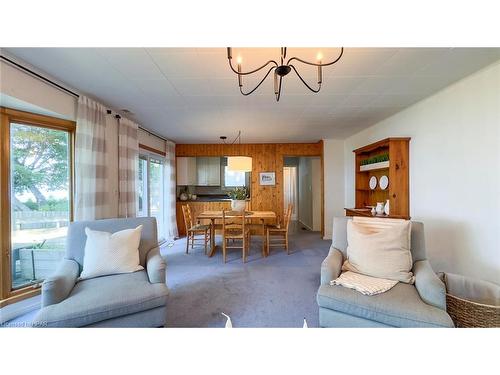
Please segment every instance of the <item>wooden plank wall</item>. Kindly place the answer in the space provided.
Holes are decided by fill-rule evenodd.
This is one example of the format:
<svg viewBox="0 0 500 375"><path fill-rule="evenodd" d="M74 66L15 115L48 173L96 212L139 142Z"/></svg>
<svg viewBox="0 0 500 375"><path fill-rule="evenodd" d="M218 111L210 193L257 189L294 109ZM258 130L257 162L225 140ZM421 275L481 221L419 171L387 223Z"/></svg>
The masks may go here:
<svg viewBox="0 0 500 375"><path fill-rule="evenodd" d="M237 144L233 145L217 144L176 144L176 156L247 156L252 157L251 196L251 210L270 210L276 212L278 215L283 216L284 207L283 188L283 165L285 156L317 156L321 158L321 162L323 165L323 141L315 143L290 143L278 144L274 143L264 144ZM259 186L259 172L276 172L276 186ZM323 202L324 190L323 181L321 181L322 200ZM324 219L322 214L322 232Z"/></svg>

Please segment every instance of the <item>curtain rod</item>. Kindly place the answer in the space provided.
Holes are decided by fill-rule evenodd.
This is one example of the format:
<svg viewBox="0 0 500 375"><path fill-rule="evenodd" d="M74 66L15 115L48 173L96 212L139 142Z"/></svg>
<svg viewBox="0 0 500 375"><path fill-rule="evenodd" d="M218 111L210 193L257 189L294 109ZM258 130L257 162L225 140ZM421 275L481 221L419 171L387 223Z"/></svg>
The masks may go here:
<svg viewBox="0 0 500 375"><path fill-rule="evenodd" d="M35 77L43 81L48 83L53 86L79 99L80 95L51 80L20 64L10 59L3 55L0 55L0 59L4 60L9 63ZM145 128L139 126L139 128L147 133L163 140L172 142L174 142L166 138L156 134ZM121 116L116 113L115 118L119 119ZM112 110L107 109L107 113L110 114L112 113Z"/></svg>
<svg viewBox="0 0 500 375"><path fill-rule="evenodd" d="M142 130L150 135L154 136L163 140L164 141L176 143L171 140L167 138L166 138L154 133L147 129L140 126L139 125L139 129Z"/></svg>

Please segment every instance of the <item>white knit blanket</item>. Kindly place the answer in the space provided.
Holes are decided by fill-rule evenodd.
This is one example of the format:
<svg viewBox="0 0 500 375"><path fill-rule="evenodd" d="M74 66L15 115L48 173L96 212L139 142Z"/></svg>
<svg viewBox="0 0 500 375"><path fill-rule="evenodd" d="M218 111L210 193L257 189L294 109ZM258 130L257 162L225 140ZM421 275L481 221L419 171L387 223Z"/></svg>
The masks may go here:
<svg viewBox="0 0 500 375"><path fill-rule="evenodd" d="M330 285L337 285L353 289L365 295L374 295L382 293L388 291L398 283L398 281L391 280L372 277L349 271L342 273L337 279L330 281Z"/></svg>

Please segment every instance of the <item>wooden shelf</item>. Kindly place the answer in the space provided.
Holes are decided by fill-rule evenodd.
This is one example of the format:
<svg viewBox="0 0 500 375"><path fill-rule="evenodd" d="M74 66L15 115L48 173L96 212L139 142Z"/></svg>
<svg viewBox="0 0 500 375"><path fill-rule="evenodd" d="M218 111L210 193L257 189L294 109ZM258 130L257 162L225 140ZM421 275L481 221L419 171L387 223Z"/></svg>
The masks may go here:
<svg viewBox="0 0 500 375"><path fill-rule="evenodd" d="M360 191L377 192L387 192L388 194L389 190L390 189L386 189L384 190L380 188L371 189L369 188L356 188L356 190Z"/></svg>
<svg viewBox="0 0 500 375"><path fill-rule="evenodd" d="M381 167L383 168L379 168L367 170L362 171L360 170L359 169L358 173L368 173L377 171L388 170L391 168L389 167Z"/></svg>
<svg viewBox="0 0 500 375"><path fill-rule="evenodd" d="M378 170L385 169L389 169L390 165L390 163L389 161L385 161L383 162L379 162L370 164L366 164L360 165L359 170L361 172L373 171Z"/></svg>
<svg viewBox="0 0 500 375"><path fill-rule="evenodd" d="M408 219L410 215L409 204L409 146L410 138L388 138L354 150L355 156L355 207L376 206L377 202L385 202L389 199L390 211L390 215L375 216L379 217L404 218ZM389 154L389 166L361 171L360 168L362 161L383 154ZM379 180L382 175L388 176L389 181L389 185L387 189L383 190L378 186L374 189L369 189L369 180L373 175ZM362 216L372 216L370 211L350 209L346 209L346 215L351 216L361 215Z"/></svg>
<svg viewBox="0 0 500 375"><path fill-rule="evenodd" d="M346 216L357 216L370 217L383 218L404 219L408 219L411 218L406 216L400 215L395 215L389 214L391 215L380 214L372 215L371 213L371 209L357 208L345 208L346 214Z"/></svg>

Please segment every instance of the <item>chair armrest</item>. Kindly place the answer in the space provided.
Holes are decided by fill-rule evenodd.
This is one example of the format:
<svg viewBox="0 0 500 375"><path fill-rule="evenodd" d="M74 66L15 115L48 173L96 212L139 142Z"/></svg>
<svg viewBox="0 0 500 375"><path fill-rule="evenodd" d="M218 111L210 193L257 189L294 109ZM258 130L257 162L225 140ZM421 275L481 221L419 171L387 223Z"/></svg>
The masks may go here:
<svg viewBox="0 0 500 375"><path fill-rule="evenodd" d="M321 285L329 285L330 281L334 280L340 275L343 261L343 255L341 251L331 246L328 256L324 259L321 265Z"/></svg>
<svg viewBox="0 0 500 375"><path fill-rule="evenodd" d="M69 259L63 259L54 273L43 281L41 288L41 301L42 307L44 307L61 302L67 297L73 288L79 275L79 265L76 261Z"/></svg>
<svg viewBox="0 0 500 375"><path fill-rule="evenodd" d="M159 247L155 247L148 252L146 262L146 269L150 283L166 283L166 263L159 251Z"/></svg>
<svg viewBox="0 0 500 375"><path fill-rule="evenodd" d="M444 284L434 272L428 260L422 260L414 263L413 270L415 278L415 286L422 300L426 303L446 311L446 289Z"/></svg>

